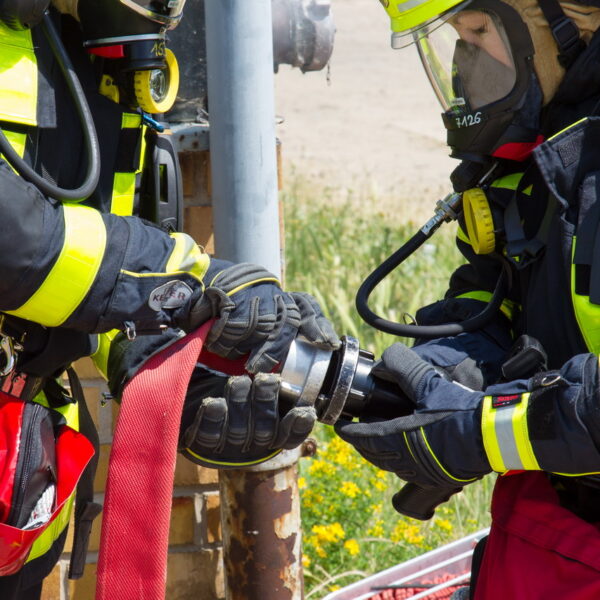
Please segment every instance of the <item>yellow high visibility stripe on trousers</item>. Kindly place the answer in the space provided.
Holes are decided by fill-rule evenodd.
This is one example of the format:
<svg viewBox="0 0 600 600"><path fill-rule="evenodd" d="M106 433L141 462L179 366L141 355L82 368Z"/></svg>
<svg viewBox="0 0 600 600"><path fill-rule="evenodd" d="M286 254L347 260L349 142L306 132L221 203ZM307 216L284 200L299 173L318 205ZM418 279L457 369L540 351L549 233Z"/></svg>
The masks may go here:
<svg viewBox="0 0 600 600"><path fill-rule="evenodd" d="M530 393L520 394L517 402L511 402L493 407L494 397L487 395L484 399L482 417L482 431L484 446L488 459L493 470L501 473L510 470L541 470L535 455L529 437L527 419L527 409Z"/></svg>
<svg viewBox="0 0 600 600"><path fill-rule="evenodd" d="M94 281L102 262L106 246L106 229L100 213L94 209L85 206L64 204L65 237L63 247L57 260L47 277L35 293L18 309L4 312L51 327L61 326L75 310L86 296Z"/></svg>

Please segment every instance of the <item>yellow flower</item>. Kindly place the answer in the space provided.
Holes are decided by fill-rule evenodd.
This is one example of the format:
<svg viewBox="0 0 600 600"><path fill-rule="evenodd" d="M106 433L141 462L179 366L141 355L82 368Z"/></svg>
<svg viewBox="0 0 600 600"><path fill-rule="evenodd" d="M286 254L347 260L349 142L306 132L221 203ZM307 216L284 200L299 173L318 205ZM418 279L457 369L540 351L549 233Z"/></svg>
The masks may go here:
<svg viewBox="0 0 600 600"><path fill-rule="evenodd" d="M384 521L381 519L377 519L379 520L376 520L374 525L368 530L368 534L375 537L382 537L384 536L384 532L383 525Z"/></svg>
<svg viewBox="0 0 600 600"><path fill-rule="evenodd" d="M351 556L357 555L360 551L360 548L358 542L354 539L350 539L345 542L344 543L344 547L348 552Z"/></svg>
<svg viewBox="0 0 600 600"><path fill-rule="evenodd" d="M303 477L299 477L298 480L298 488L301 489L305 489L307 485L306 479Z"/></svg>
<svg viewBox="0 0 600 600"><path fill-rule="evenodd" d="M404 539L410 544L419 546L423 543L424 537L421 533L418 526L414 525L409 525L404 532Z"/></svg>
<svg viewBox="0 0 600 600"><path fill-rule="evenodd" d="M340 589L340 585L336 584L335 584L328 586L330 592L331 591L336 591Z"/></svg>
<svg viewBox="0 0 600 600"><path fill-rule="evenodd" d="M336 471L335 467L329 463L323 460L314 460L309 467L309 474L314 475L323 474L321 475L329 476L334 475Z"/></svg>
<svg viewBox="0 0 600 600"><path fill-rule="evenodd" d="M441 529L448 532L452 531L453 527L450 521L446 519L436 519L434 522L435 525Z"/></svg>
<svg viewBox="0 0 600 600"><path fill-rule="evenodd" d="M343 481L340 489L341 493L351 498L355 498L360 492L360 488L353 482L347 481Z"/></svg>
<svg viewBox="0 0 600 600"><path fill-rule="evenodd" d="M309 568L311 564L311 560L309 556L305 554L303 554L302 557L302 564L304 568Z"/></svg>
<svg viewBox="0 0 600 600"><path fill-rule="evenodd" d="M378 480L376 480L373 482L373 486L379 491L385 491L387 487L386 483L384 481Z"/></svg>
<svg viewBox="0 0 600 600"><path fill-rule="evenodd" d="M342 526L337 522L330 525L314 525L312 528L312 532L316 535L316 539L320 542L333 543L337 542L345 537L345 532Z"/></svg>

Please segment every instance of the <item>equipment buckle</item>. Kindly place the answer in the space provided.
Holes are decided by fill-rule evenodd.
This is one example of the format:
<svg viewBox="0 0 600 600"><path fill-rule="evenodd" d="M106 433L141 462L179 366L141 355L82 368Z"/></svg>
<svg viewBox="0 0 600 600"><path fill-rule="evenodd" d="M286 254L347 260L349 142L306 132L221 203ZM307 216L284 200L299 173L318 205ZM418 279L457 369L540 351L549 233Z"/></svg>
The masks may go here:
<svg viewBox="0 0 600 600"><path fill-rule="evenodd" d="M0 350L4 356L4 366L0 370L0 377L4 377L10 374L15 368L17 357L14 344L12 338L1 333L0 344Z"/></svg>

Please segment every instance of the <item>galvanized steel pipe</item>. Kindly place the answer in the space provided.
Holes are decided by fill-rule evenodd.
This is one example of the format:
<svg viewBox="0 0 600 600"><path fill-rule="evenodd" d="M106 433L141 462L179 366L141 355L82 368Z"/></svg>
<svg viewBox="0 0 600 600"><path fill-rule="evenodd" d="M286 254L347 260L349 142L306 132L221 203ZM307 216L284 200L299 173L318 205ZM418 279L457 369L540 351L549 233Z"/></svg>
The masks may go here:
<svg viewBox="0 0 600 600"><path fill-rule="evenodd" d="M280 238L278 205L271 0L205 0L208 100L213 211L216 256L238 262L256 262L277 274L281 272Z"/></svg>
<svg viewBox="0 0 600 600"><path fill-rule="evenodd" d="M207 53L208 108L210 127L211 191L212 198L216 256L234 261L259 263L279 275L281 271L280 226L278 211L271 0L205 0L205 17ZM303 596L302 574L300 558L300 513L296 471L297 455L293 460L262 465L253 471L221 471L220 481L225 573L225 591L227 600L300 600Z"/></svg>

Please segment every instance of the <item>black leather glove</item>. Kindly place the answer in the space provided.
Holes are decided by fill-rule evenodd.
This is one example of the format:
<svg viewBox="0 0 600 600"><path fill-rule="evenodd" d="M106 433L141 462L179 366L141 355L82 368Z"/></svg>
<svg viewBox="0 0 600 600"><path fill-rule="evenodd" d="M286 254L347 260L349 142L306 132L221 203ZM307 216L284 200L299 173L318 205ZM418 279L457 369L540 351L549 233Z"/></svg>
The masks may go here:
<svg viewBox="0 0 600 600"><path fill-rule="evenodd" d="M356 448L361 455L381 469L391 471L406 481L429 487L456 487L475 480L492 470L484 450L481 438L481 402L483 394L449 381L428 363L424 361L413 351L398 342L384 351L382 361L373 374L382 369L395 380L408 398L414 402L415 408L413 414L386 421L375 421L356 423L340 420L335 427L337 434Z"/></svg>
<svg viewBox="0 0 600 600"><path fill-rule="evenodd" d="M300 334L315 344L332 349L339 347L340 342L331 324L324 316L318 304L309 294L284 292L275 276L261 267L247 263L235 264L213 258L204 279L206 287L185 318L178 321L176 325L189 332L213 317L216 321L210 331L205 347L209 351L230 359L236 359L249 354L245 369L251 373L270 372L285 359L291 342Z"/></svg>
<svg viewBox="0 0 600 600"><path fill-rule="evenodd" d="M600 421L597 356L589 354L575 356L558 371L541 373L529 378L490 386L483 392L474 391L448 380L404 345L396 343L383 353L382 365L393 377L403 391L415 403L415 410L411 415L386 421L355 423L340 421L336 426L336 432L355 447L368 460L382 469L394 472L403 479L424 486L458 486L475 480L493 470L501 473L511 470L541 470L564 474L581 475L600 472L600 452L598 448Z"/></svg>
<svg viewBox="0 0 600 600"><path fill-rule="evenodd" d="M182 419L180 443L180 452L190 460L203 466L215 468L239 468L259 463L272 457L282 449L290 449L299 445L310 433L316 420L316 413L313 407L294 407L287 409L281 406L278 398L280 379L279 375L260 373L252 379L246 375L228 378L220 377L204 369L197 368L191 379Z"/></svg>

